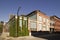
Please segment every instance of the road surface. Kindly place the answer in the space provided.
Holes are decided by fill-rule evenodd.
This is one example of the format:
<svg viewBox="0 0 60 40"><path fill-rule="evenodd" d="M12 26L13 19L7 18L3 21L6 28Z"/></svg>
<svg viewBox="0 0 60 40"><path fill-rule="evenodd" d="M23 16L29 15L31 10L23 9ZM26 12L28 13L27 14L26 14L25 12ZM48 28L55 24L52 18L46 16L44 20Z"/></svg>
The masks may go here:
<svg viewBox="0 0 60 40"><path fill-rule="evenodd" d="M0 36L0 40L60 40L60 33L51 33L39 32L35 32L31 34L33 35L31 36L19 37L15 38L17 37L13 38L15 37L7 37L5 38Z"/></svg>
<svg viewBox="0 0 60 40"><path fill-rule="evenodd" d="M48 40L60 40L60 33L53 33L41 32L39 32L35 33L37 32L31 34L34 36L40 38L44 38Z"/></svg>

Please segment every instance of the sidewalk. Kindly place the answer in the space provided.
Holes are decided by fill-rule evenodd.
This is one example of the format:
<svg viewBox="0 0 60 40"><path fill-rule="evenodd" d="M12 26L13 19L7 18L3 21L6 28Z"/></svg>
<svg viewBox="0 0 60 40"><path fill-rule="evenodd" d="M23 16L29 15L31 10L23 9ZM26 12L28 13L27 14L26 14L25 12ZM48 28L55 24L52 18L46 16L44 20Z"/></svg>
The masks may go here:
<svg viewBox="0 0 60 40"><path fill-rule="evenodd" d="M7 37L8 35L7 34L9 33L4 33L0 36L0 40L48 40L46 39L40 38L32 36L28 36L18 37ZM6 35L7 35L7 36L6 37Z"/></svg>
<svg viewBox="0 0 60 40"><path fill-rule="evenodd" d="M0 37L0 40L46 40L48 39L39 38L31 36L25 36L23 37L14 37L16 38L12 37L4 37L6 38Z"/></svg>

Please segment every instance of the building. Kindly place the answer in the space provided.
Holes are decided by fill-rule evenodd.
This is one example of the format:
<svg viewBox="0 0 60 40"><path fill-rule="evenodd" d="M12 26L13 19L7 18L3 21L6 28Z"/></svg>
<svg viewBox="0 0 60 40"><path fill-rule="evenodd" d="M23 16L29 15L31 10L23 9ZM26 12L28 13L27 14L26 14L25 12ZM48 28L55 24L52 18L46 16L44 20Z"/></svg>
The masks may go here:
<svg viewBox="0 0 60 40"><path fill-rule="evenodd" d="M17 16L15 15L11 15L9 18L9 20L6 24L6 26L8 30L6 31L9 31L9 35L12 36L13 35L14 36L18 36L28 35L28 19L27 21L28 18L24 15ZM19 33L20 33L20 34L19 35ZM22 34L23 34L24 35L22 35Z"/></svg>
<svg viewBox="0 0 60 40"><path fill-rule="evenodd" d="M51 31L54 32L60 32L60 18L54 15L55 16L51 16L50 18L51 22L50 26L51 24Z"/></svg>
<svg viewBox="0 0 60 40"><path fill-rule="evenodd" d="M30 30L31 31L50 31L50 19L48 18L51 18L44 13L39 10L36 10L32 12L27 15L28 19L28 27Z"/></svg>
<svg viewBox="0 0 60 40"><path fill-rule="evenodd" d="M48 32L53 32L54 31L55 32L55 31L60 31L60 18L57 17L57 16L51 16L50 18L49 16L46 15L47 15L39 10L32 11L32 12L26 15L20 15L20 16L12 15L9 17L9 21L6 23L6 25L8 32L12 33L12 35L14 35L17 36L17 33L20 33L20 37L23 33L24 35L28 34L28 35L31 35L31 31L48 31ZM10 31L10 27L12 31ZM20 26L18 27L18 26ZM26 29L28 29L26 30ZM27 31L29 31L27 32ZM15 32L13 33L13 32ZM21 32L23 32L21 33ZM17 19L18 19L18 20ZM19 30L19 31L18 30ZM29 32L29 33L28 33Z"/></svg>

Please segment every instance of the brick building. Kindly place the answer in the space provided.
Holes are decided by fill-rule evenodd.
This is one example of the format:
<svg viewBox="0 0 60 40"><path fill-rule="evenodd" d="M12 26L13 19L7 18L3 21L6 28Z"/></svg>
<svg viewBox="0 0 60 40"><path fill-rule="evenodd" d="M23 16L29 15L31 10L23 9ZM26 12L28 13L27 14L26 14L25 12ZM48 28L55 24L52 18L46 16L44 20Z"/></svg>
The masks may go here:
<svg viewBox="0 0 60 40"><path fill-rule="evenodd" d="M51 16L50 18L52 22L51 21L51 25L52 31L57 32L59 32L60 30L60 18L58 18L58 17L54 15L55 16Z"/></svg>

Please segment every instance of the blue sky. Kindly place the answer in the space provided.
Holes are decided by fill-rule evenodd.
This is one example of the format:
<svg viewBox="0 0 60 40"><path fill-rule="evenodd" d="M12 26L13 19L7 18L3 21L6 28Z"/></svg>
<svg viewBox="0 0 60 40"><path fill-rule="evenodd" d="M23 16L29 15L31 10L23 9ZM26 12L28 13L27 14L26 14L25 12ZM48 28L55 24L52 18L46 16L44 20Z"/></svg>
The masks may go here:
<svg viewBox="0 0 60 40"><path fill-rule="evenodd" d="M16 15L18 7L21 6L21 8L19 12L19 15L23 14L27 14L35 10L40 10L45 13L49 16L56 15L59 17L60 17L60 0L0 0L0 21L5 21L5 22L9 20L9 15L11 14L15 14Z"/></svg>

